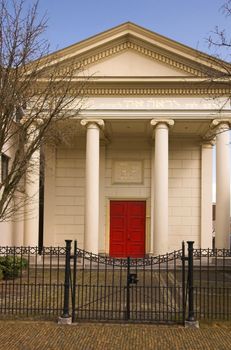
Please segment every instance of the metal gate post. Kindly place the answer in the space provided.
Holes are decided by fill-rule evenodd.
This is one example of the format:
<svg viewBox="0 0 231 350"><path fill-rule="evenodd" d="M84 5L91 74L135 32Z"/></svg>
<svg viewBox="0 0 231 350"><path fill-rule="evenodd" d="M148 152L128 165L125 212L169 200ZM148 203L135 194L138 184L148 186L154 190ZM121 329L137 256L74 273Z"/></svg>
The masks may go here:
<svg viewBox="0 0 231 350"><path fill-rule="evenodd" d="M73 264L74 264L73 269L73 279L72 296L72 322L75 322L75 309L76 291L76 283L77 265L77 242L75 239L74 243L74 247Z"/></svg>
<svg viewBox="0 0 231 350"><path fill-rule="evenodd" d="M130 319L130 257L127 257L127 288L126 292L127 290L126 297L126 315L125 319L128 320Z"/></svg>
<svg viewBox="0 0 231 350"><path fill-rule="evenodd" d="M188 294L189 298L188 299L188 316L185 322L185 326L188 327L194 327L198 328L200 326L199 325L198 321L195 320L194 313L194 295L193 276L193 266L194 268L193 259L193 247L194 241L187 241L188 247Z"/></svg>
<svg viewBox="0 0 231 350"><path fill-rule="evenodd" d="M70 285L70 269L71 249L71 244L72 240L65 240L66 244L66 248L65 267L65 274L64 291L64 295L63 312L61 316L58 321L59 324L71 324L72 319L71 318L69 312L69 305Z"/></svg>
<svg viewBox="0 0 231 350"><path fill-rule="evenodd" d="M185 247L185 243L183 240L182 245L182 277L182 297L183 313L183 324L184 324L186 317L186 296L185 279Z"/></svg>

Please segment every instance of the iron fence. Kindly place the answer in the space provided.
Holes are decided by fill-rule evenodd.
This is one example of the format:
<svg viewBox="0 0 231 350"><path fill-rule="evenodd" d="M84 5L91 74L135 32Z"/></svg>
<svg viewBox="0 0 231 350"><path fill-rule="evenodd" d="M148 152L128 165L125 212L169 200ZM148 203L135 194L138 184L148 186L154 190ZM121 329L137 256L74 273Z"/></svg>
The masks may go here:
<svg viewBox="0 0 231 350"><path fill-rule="evenodd" d="M36 247L0 247L0 315L2 316L52 318L57 319L60 315L64 318L71 317L73 321L88 320L110 321L182 323L186 320L230 320L231 316L231 251L223 249L193 249L193 242L189 242L186 250L184 243L179 250L163 255L141 259L117 259L93 254L78 248L76 242L66 241L66 247L48 247L40 249Z"/></svg>
<svg viewBox="0 0 231 350"><path fill-rule="evenodd" d="M37 247L0 247L0 316L9 315L41 317L47 318L60 316L63 308L64 283L65 261L66 251L66 247L48 247L40 249Z"/></svg>
<svg viewBox="0 0 231 350"><path fill-rule="evenodd" d="M182 272L182 250L175 251L172 253L155 257L130 259L132 258L120 259L110 258L92 254L80 249L75 246L74 254L79 262L73 274L72 313L72 320L97 320L120 321L164 322L183 322L185 311L184 304L184 280Z"/></svg>
<svg viewBox="0 0 231 350"><path fill-rule="evenodd" d="M193 272L194 276L193 280L194 286L193 294L194 300L194 311L196 319L201 320L203 319L208 320L231 320L231 250L221 249L194 249L193 253L194 257L194 261Z"/></svg>

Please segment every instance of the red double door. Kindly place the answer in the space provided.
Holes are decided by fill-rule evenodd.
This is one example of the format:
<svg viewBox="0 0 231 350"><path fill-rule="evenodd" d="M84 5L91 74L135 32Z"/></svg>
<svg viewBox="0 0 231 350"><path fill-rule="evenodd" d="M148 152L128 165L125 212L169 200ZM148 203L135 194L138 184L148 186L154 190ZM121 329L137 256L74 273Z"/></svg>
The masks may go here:
<svg viewBox="0 0 231 350"><path fill-rule="evenodd" d="M145 228L146 206L146 201L111 201L110 204L110 257L132 257L136 258L140 257L144 257L145 253Z"/></svg>

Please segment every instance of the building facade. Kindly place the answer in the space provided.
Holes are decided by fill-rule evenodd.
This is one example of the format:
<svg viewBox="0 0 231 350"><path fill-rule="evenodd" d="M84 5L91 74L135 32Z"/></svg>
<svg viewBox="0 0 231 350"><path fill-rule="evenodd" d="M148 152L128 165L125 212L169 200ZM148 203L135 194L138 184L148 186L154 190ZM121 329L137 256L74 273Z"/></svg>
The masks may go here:
<svg viewBox="0 0 231 350"><path fill-rule="evenodd" d="M77 68L84 67L84 72L76 74L76 81L90 77L82 110L75 115L73 105L72 116L63 128L64 140L60 145L47 145L45 149L45 160L43 216L40 209L40 231L39 226L39 183L38 178L28 191L38 194L33 216L25 214L24 221L2 224L8 227L8 234L4 233L1 244L38 245L40 235L40 244L52 246L64 245L64 239L77 239L78 246L92 252L118 257L162 254L179 248L183 240L194 240L196 247L212 248L212 184L213 148L216 143L216 247L227 248L229 243L230 191L230 150L229 131L231 123L231 114L229 101L230 87L222 77L223 69L221 64L206 55L131 23L126 23L55 53L53 65L61 62L64 71L71 62L75 62ZM215 81L210 78L215 75L219 78Z"/></svg>

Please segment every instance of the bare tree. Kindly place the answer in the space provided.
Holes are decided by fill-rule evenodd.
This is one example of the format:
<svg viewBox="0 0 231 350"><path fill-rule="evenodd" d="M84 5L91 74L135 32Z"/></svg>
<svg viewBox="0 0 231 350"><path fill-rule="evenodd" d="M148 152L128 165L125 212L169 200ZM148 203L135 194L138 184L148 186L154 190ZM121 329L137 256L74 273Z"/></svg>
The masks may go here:
<svg viewBox="0 0 231 350"><path fill-rule="evenodd" d="M207 40L210 49L213 50L213 56L210 56L211 67L215 65L218 69L215 71L210 69L207 73L208 78L212 87L219 83L228 88L227 90L231 91L231 36L224 27L222 28L217 25L211 33ZM227 20L231 15L231 0L225 0L224 4L220 8L220 10ZM220 109L222 110L227 103L231 101L231 93L226 93L224 97L224 102ZM226 127L224 130L216 131L216 134L229 131ZM221 97L220 93L219 96L213 96L213 98ZM214 135L214 133L211 133L211 139Z"/></svg>
<svg viewBox="0 0 231 350"><path fill-rule="evenodd" d="M215 71L211 70L209 76L211 75L213 81L223 78L223 82L230 83L231 71L231 67L230 63L231 59L231 51L230 53L231 45L231 36L227 32L225 28L221 28L217 25L211 32L209 37L207 39L209 46L210 50L212 50L213 54L210 59L211 63L211 66L215 65L219 69ZM221 6L220 10L227 19L231 14L231 0L225 0L224 4Z"/></svg>
<svg viewBox="0 0 231 350"><path fill-rule="evenodd" d="M73 76L76 71L75 65L69 65L69 70L64 70L61 63L52 64L48 43L42 38L47 26L46 17L38 19L38 1L28 8L23 0L0 0L0 131L0 153L7 164L8 169L2 169L0 189L0 221L7 220L30 199L25 192L25 182L32 180L24 175L33 172L37 169L38 158L37 153L44 144L59 137L57 125L65 118L70 118L70 113L66 112L71 109L75 102L75 115L79 111L82 105L84 86L86 82L73 81Z"/></svg>
<svg viewBox="0 0 231 350"><path fill-rule="evenodd" d="M209 35L208 41L210 48L214 48L215 47L221 49L229 49L231 46L231 38L224 28L220 28L219 26L216 26L214 30L212 31L210 37ZM220 9L224 15L226 17L227 17L231 16L231 0L226 0L225 2ZM229 55L230 57L230 53L229 51Z"/></svg>

